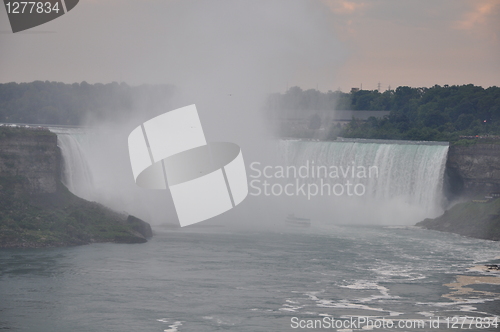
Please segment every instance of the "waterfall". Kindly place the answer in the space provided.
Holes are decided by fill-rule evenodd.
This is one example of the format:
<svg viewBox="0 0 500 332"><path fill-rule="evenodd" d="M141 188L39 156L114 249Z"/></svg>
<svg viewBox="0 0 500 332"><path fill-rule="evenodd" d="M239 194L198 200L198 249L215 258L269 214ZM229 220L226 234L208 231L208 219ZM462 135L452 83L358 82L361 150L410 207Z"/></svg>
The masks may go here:
<svg viewBox="0 0 500 332"><path fill-rule="evenodd" d="M449 144L442 142L427 142L372 140L355 139L349 140L345 139L341 141L324 142L316 141L283 140L279 142L279 159L283 164L300 166L313 163L316 165L350 167L376 167L377 176L350 179L354 184L361 183L366 187L366 193L361 197L354 197L349 201L345 199L341 200L342 208L351 208L352 215L360 215L359 210L365 210L364 219L380 217L382 223L390 218L391 213L395 213L396 217L415 222L427 217L433 217L442 213L444 200L443 190L445 166ZM395 220L388 223L397 223L402 221ZM329 198L329 202L334 204L333 198Z"/></svg>
<svg viewBox="0 0 500 332"><path fill-rule="evenodd" d="M144 190L136 185L132 175L128 153L127 136L128 132L124 130L112 130L108 127L104 129L100 128L88 128L48 127L52 131L58 135L58 145L61 150L62 158L62 182L73 194L87 200L97 202L116 211L126 214L130 214L153 223L176 223L176 214L167 191Z"/></svg>
<svg viewBox="0 0 500 332"><path fill-rule="evenodd" d="M50 130L57 134L58 145L61 150L62 156L62 176L61 181L68 189L72 193L82 198L89 200L94 200L95 186L91 168L88 161L88 157L83 147L88 138L88 133L81 129L75 128L71 128L51 127Z"/></svg>
<svg viewBox="0 0 500 332"><path fill-rule="evenodd" d="M365 188L362 196L334 195L317 196L310 199L303 196L290 197L285 195L279 197L262 195L258 197L249 195L243 205L231 213L216 219L232 218L229 222L233 223L238 221L246 224L261 225L279 221L290 212L305 216L324 223L359 224L413 224L426 218L437 216L443 212L443 180L449 143L346 139L329 142L321 141L283 140L264 143L269 151L263 145L252 159L245 160L250 183L254 178L251 163L258 161L264 166L272 164L298 167L306 165L345 167L377 167L377 176L362 178L348 176L348 180ZM59 127L50 129L58 135L58 144L62 152L62 181L72 193L85 199L98 202L117 211L125 211L156 224L175 223L177 218L169 191L144 190L136 186L131 173L127 142L128 131L97 130ZM266 151L273 156L271 164L264 162ZM340 179L326 179L332 184L347 180L342 175ZM257 146L242 146L243 153L251 151ZM278 179L283 185L294 179ZM271 182L276 179L260 178Z"/></svg>

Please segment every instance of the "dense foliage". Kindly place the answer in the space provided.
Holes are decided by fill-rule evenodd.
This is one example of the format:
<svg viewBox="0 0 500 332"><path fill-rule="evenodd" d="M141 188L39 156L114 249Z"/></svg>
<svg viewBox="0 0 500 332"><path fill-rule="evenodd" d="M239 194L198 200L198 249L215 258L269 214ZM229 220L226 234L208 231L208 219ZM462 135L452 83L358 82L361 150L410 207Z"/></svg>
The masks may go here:
<svg viewBox="0 0 500 332"><path fill-rule="evenodd" d="M290 88L285 94L274 94L269 97L268 104L269 109L294 110L306 109L311 110L381 110L390 111L390 115L383 118L370 117L367 121L352 120L339 134L345 137L391 139L426 140L436 140L453 141L458 140L462 136L473 136L500 135L500 87L494 87L484 88L470 84L461 86L441 86L437 85L430 88L414 88L403 86L385 92L362 90L345 93L339 91L323 93L316 90L308 90L304 91L297 87Z"/></svg>
<svg viewBox="0 0 500 332"><path fill-rule="evenodd" d="M150 110L167 105L175 91L172 85L145 85L133 87L123 83L119 84L115 82L107 84L89 84L85 82L70 84L45 81L37 81L29 83L12 83L0 84L0 122L16 123L47 124L80 125L87 121L107 119L111 118L116 119L125 118L135 110Z"/></svg>

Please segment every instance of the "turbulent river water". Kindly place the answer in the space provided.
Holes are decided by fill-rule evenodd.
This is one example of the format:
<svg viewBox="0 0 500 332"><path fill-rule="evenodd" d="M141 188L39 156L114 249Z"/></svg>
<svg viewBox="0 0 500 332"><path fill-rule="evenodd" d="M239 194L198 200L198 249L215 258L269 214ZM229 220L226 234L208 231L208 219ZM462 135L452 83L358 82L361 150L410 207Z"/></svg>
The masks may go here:
<svg viewBox="0 0 500 332"><path fill-rule="evenodd" d="M150 242L138 245L98 244L67 248L0 250L0 329L16 331L246 331L295 331L296 324L305 323L309 320L347 321L352 317L359 319L384 319L393 323L410 324L415 321L425 321L425 328L399 328L400 331L429 331L448 330L446 324L467 316L484 323L483 328L471 327L473 331L496 331L495 327L485 328L486 321L493 322L495 316L500 315L500 286L494 272L486 272L473 266L500 262L498 243L408 227L354 227L316 224L309 228L277 227L266 232L243 231L227 227L168 229L156 228L156 234ZM342 330L362 330L359 325ZM393 330L375 326L374 330ZM323 325L325 330L335 330Z"/></svg>

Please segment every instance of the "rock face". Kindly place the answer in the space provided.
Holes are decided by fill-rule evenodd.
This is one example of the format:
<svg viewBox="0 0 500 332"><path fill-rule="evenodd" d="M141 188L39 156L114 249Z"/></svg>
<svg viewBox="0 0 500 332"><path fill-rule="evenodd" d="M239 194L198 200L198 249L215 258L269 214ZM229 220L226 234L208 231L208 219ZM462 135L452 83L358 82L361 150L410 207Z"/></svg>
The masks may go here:
<svg viewBox="0 0 500 332"><path fill-rule="evenodd" d="M47 130L40 130L0 127L0 248L16 248L78 245L96 242L143 243L153 235L149 224L135 217L118 213L94 202L89 202L74 195L59 181L60 154L57 145L57 136Z"/></svg>
<svg viewBox="0 0 500 332"><path fill-rule="evenodd" d="M476 144L468 146L450 146L446 168L446 186L449 198L483 196L492 192L500 192L500 144Z"/></svg>
<svg viewBox="0 0 500 332"><path fill-rule="evenodd" d="M22 176L25 180L21 189L31 194L55 193L57 189L57 182L59 177L60 154L57 144L57 136L51 133L47 130L12 128L2 128L0 131L0 176L7 177L18 176Z"/></svg>
<svg viewBox="0 0 500 332"><path fill-rule="evenodd" d="M451 145L449 149L445 177L445 191L450 201L458 199L470 201L457 204L448 210L441 216L434 219L426 219L418 223L417 226L428 229L453 233L476 238L500 241L500 198L494 199L484 199L489 193L500 192L500 144L488 144L478 143L470 146Z"/></svg>

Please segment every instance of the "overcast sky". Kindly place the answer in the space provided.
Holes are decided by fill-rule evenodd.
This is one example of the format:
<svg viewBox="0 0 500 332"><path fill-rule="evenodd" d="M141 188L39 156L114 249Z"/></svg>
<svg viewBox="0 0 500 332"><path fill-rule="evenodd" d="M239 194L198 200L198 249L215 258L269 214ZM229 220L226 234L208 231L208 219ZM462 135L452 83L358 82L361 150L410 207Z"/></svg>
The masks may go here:
<svg viewBox="0 0 500 332"><path fill-rule="evenodd" d="M500 0L309 0L261 1L215 0L203 1L181 0L82 0L72 11L55 20L24 32L12 34L4 7L0 9L0 82L46 80L71 83L85 81L90 83L120 81L135 85L146 83L170 83L182 86L197 85L202 86L213 82L230 89L236 84L245 89L256 87L265 91L283 92L287 86L298 85L305 89L318 87L321 91L341 89L347 91L362 84L364 89L376 89L379 82L383 90L403 85L424 86L471 83L486 87L500 84Z"/></svg>

